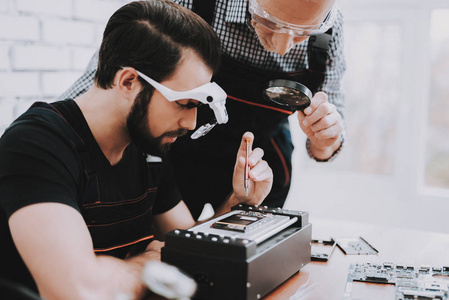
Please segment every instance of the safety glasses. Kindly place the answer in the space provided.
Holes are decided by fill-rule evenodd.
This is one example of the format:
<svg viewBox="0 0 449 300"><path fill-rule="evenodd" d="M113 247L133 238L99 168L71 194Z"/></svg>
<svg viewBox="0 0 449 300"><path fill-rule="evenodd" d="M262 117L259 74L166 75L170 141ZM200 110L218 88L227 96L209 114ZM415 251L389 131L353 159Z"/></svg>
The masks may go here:
<svg viewBox="0 0 449 300"><path fill-rule="evenodd" d="M215 118L211 122L200 127L191 137L195 139L208 133L217 123L222 124L227 123L228 119L227 111L225 107L227 95L223 89L219 85L214 82L210 82L188 91L181 92L172 90L152 79L146 75L136 70L139 76L161 93L167 100L171 102L184 99L193 99L208 105L213 110Z"/></svg>
<svg viewBox="0 0 449 300"><path fill-rule="evenodd" d="M251 16L248 20L248 25L251 30L255 31L253 21L267 29L273 32L280 33L286 33L296 37L302 37L319 35L325 32L332 27L337 17L338 6L336 1L324 20L321 24L309 25L301 25L289 23L281 20L271 15L262 8L256 0L249 0L249 12Z"/></svg>

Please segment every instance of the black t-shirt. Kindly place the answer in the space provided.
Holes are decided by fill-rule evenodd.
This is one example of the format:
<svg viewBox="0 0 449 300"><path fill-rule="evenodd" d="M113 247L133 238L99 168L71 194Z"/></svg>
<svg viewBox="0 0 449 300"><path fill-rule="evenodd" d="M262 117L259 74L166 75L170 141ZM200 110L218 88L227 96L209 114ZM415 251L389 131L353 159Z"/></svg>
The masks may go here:
<svg viewBox="0 0 449 300"><path fill-rule="evenodd" d="M62 125L37 119L19 123L7 129L0 140L0 277L5 277L22 283L35 289L35 285L12 240L8 224L9 217L20 208L36 203L51 202L63 203L72 207L81 213L91 234L96 253L106 254L121 258L130 253L139 241L148 241L151 237L150 226L152 214L160 214L172 208L182 200L167 162L154 163L148 166L145 155L132 144L127 147L121 161L112 167L95 140L83 115L76 103L72 99L53 103L52 105L75 131L84 144L87 156L80 156L73 143L61 129ZM88 167L94 174L99 200L94 202L85 195L86 177L86 163L79 157L88 157L90 162Z"/></svg>

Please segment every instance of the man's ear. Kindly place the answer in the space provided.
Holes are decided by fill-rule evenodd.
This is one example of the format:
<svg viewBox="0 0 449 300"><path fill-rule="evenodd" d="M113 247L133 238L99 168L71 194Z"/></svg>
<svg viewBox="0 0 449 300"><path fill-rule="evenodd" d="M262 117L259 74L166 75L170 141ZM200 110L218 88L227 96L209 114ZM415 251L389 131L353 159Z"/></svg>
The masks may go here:
<svg viewBox="0 0 449 300"><path fill-rule="evenodd" d="M137 71L133 68L129 67L125 67L120 70L116 73L115 82L119 92L123 97L132 102L134 102L134 100L142 88L142 86L139 81Z"/></svg>

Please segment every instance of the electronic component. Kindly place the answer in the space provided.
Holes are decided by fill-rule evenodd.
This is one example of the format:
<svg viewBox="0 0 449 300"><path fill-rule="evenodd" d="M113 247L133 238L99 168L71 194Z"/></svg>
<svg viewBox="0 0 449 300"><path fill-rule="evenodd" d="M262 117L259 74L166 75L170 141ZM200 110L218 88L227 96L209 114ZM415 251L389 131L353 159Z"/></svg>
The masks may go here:
<svg viewBox="0 0 449 300"><path fill-rule="evenodd" d="M396 289L395 296L395 300L420 299L430 299L449 300L448 288L449 282L449 267L445 272L443 268L430 268L430 266L422 266L418 269L413 266L396 265L392 263L385 263L382 265L366 263L364 264L352 264L349 269L345 294L345 297L349 297L351 287L353 281L382 284L390 284L395 285Z"/></svg>
<svg viewBox="0 0 449 300"><path fill-rule="evenodd" d="M361 237L356 237L358 238L342 238L336 239L336 242L338 246L343 252L344 253L348 255L366 255L377 254L378 252L374 247L369 244L366 240Z"/></svg>
<svg viewBox="0 0 449 300"><path fill-rule="evenodd" d="M233 214L230 216L212 223L211 227L213 228L229 230L241 232L248 232L256 229L264 223L269 222L273 217L273 215L256 212L250 212L242 212Z"/></svg>
<svg viewBox="0 0 449 300"><path fill-rule="evenodd" d="M311 242L311 259L312 261L316 261L327 262L334 249L336 245L336 242L332 239L328 240L312 239Z"/></svg>
<svg viewBox="0 0 449 300"><path fill-rule="evenodd" d="M202 223L187 230L175 230L166 234L165 239L165 244L161 252L162 261L172 264L188 274L197 282L198 290L192 299L260 299L301 269L311 260L311 226L308 222L308 213L304 212L259 206L238 205L230 212Z"/></svg>
<svg viewBox="0 0 449 300"><path fill-rule="evenodd" d="M282 210L248 206L248 210L235 210L213 219L200 224L189 229L189 231L196 232L201 232L205 234L214 234L220 236L226 235L230 238L234 239L238 238L242 239L246 239L254 241L258 244L291 225L301 221L302 215L286 215L282 214Z"/></svg>

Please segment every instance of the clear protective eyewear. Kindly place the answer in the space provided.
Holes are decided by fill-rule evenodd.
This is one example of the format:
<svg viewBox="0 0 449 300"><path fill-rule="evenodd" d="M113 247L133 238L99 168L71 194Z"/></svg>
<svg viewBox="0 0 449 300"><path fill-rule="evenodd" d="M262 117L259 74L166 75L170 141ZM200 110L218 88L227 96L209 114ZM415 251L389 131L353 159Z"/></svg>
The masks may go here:
<svg viewBox="0 0 449 300"><path fill-rule="evenodd" d="M296 37L305 37L318 35L324 33L334 25L338 12L338 1L335 2L324 20L321 24L309 25L301 25L285 22L275 17L264 10L256 0L249 0L249 12L252 18L248 20L248 27L253 31L255 30L252 20L271 31L278 33L286 33Z"/></svg>
<svg viewBox="0 0 449 300"><path fill-rule="evenodd" d="M152 79L146 75L136 70L139 76L161 93L170 102L186 99L193 99L208 105L213 111L215 116L212 121L198 128L191 136L192 139L196 139L207 134L216 124L225 124L228 120L228 116L225 104L226 104L227 94L219 85L214 82L210 82L188 91L181 92L172 90Z"/></svg>

